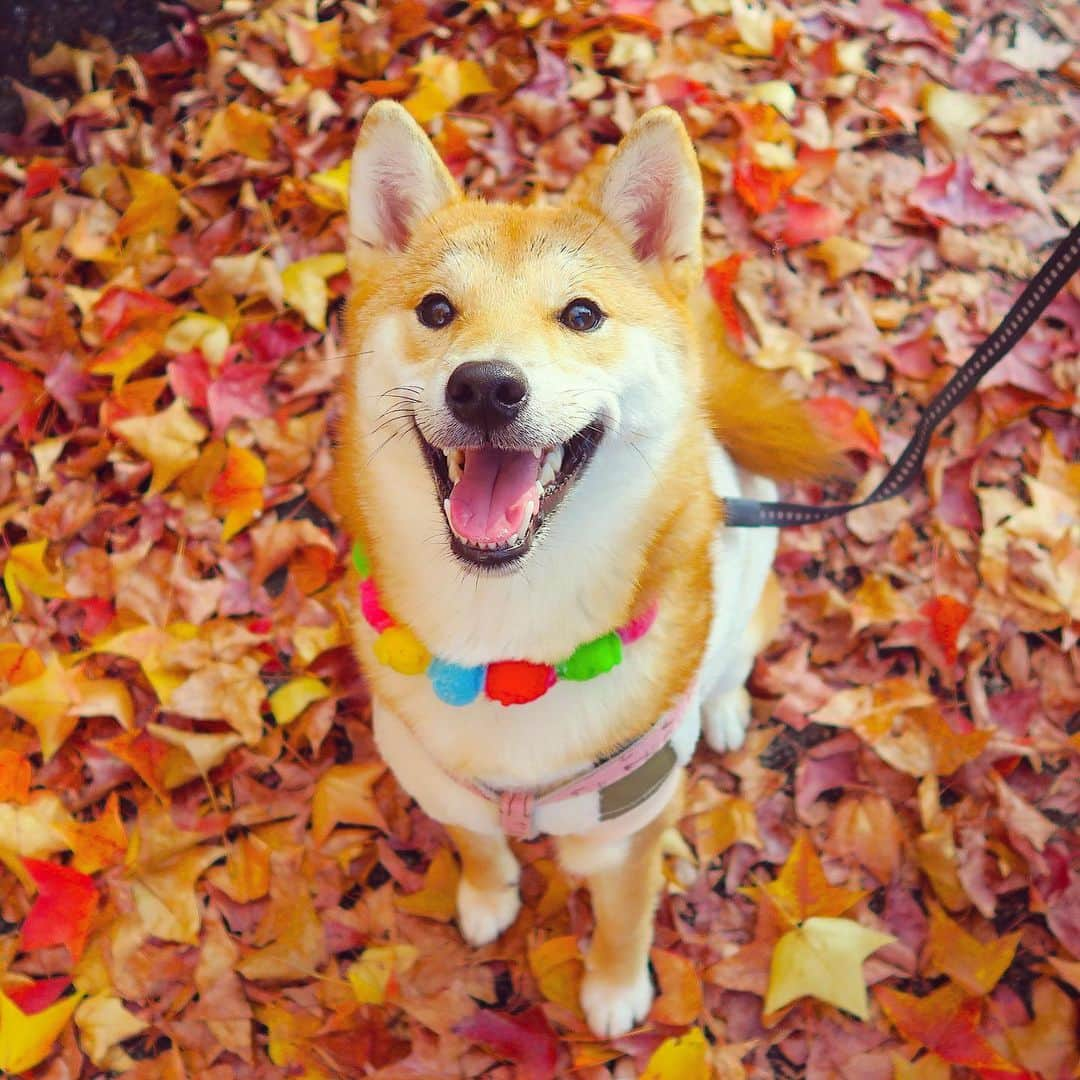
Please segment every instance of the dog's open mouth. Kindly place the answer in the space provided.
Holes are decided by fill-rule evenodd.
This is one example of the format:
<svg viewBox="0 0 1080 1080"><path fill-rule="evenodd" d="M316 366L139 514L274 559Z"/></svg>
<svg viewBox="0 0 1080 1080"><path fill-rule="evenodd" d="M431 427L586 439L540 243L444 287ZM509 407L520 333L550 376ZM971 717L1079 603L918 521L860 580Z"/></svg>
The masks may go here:
<svg viewBox="0 0 1080 1080"><path fill-rule="evenodd" d="M434 476L437 492L444 508L451 535L451 547L460 558L483 567L504 566L525 555L545 521L590 460L603 434L603 426L595 420L561 445L523 449L504 449L492 446L442 449L431 444L417 431Z"/></svg>

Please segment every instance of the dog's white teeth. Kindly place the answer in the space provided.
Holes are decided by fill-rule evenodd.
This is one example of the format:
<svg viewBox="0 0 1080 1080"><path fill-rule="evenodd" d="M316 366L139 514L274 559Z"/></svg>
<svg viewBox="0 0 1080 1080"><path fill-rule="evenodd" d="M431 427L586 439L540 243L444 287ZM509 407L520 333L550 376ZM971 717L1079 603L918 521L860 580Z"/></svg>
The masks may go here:
<svg viewBox="0 0 1080 1080"><path fill-rule="evenodd" d="M540 459L543 453L542 448L536 447L532 449L532 454L536 459Z"/></svg>
<svg viewBox="0 0 1080 1080"><path fill-rule="evenodd" d="M452 520L451 519L451 509L450 498L445 498L443 504L444 511L448 521Z"/></svg>
<svg viewBox="0 0 1080 1080"><path fill-rule="evenodd" d="M541 469L539 476L539 485L542 489L554 484L556 477L556 470L551 466L550 462L545 461Z"/></svg>

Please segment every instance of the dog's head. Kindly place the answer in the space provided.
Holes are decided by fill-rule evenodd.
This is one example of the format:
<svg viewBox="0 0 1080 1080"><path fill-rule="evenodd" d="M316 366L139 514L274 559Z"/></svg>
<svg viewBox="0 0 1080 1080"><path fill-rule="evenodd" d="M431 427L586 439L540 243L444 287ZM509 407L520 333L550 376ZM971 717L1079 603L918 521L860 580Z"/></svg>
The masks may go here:
<svg viewBox="0 0 1080 1080"><path fill-rule="evenodd" d="M346 437L359 444L353 467L366 472L357 488L374 487L383 493L374 511L396 517L399 535L410 528L477 569L509 573L523 566L530 551L555 545L571 559L575 543L600 536L610 546L629 517L641 520L681 419L695 408L685 301L701 275L702 186L694 150L678 116L666 108L643 115L597 180L561 207L495 205L464 197L424 133L400 105L380 102L365 119L352 164L349 213L352 298L349 313Z"/></svg>

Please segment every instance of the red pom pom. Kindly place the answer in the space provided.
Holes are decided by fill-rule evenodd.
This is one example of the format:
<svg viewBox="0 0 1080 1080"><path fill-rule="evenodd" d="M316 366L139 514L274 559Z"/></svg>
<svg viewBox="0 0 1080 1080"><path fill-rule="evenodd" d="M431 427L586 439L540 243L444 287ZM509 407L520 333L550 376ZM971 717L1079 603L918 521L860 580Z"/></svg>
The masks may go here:
<svg viewBox="0 0 1080 1080"><path fill-rule="evenodd" d="M541 697L556 681L556 672L552 666L532 663L525 661L500 661L488 665L485 680L486 696L505 705L524 704Z"/></svg>

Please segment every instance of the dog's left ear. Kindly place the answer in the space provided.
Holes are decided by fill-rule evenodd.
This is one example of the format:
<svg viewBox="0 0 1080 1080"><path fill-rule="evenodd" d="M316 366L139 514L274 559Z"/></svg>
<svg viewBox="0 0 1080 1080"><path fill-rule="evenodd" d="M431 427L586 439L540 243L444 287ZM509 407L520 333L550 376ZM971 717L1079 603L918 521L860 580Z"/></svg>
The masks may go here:
<svg viewBox="0 0 1080 1080"><path fill-rule="evenodd" d="M655 259L665 262L688 261L691 268L700 268L702 257L701 235L703 222L704 200L700 169L692 143L678 114L666 106L647 111L634 125L622 141L601 182L595 200L598 206L628 242L641 261Z"/></svg>

